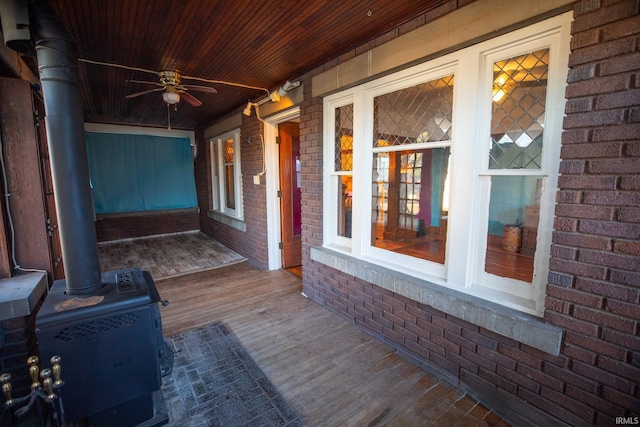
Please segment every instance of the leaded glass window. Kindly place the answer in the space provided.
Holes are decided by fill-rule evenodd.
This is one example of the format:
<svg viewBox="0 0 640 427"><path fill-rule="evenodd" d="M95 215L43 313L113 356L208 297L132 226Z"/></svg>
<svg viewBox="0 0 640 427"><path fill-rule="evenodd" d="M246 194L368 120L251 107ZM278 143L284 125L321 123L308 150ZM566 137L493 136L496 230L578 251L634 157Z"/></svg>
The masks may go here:
<svg viewBox="0 0 640 427"><path fill-rule="evenodd" d="M541 169L546 96L549 61L549 49L543 49L530 53L505 59L494 63L493 68L494 82L493 93L489 163L489 169Z"/></svg>

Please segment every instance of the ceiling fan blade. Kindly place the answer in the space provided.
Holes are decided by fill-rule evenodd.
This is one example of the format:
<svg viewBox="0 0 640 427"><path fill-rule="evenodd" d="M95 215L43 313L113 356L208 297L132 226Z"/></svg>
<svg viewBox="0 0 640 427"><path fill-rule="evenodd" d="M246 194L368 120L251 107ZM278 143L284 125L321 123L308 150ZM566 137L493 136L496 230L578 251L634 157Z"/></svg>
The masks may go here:
<svg viewBox="0 0 640 427"><path fill-rule="evenodd" d="M208 86L190 85L182 85L181 88L188 90L196 91L215 94L217 93L217 90L213 88Z"/></svg>
<svg viewBox="0 0 640 427"><path fill-rule="evenodd" d="M127 82L136 83L146 84L150 84L163 87L165 86L160 83L156 82L145 81L133 80L127 80Z"/></svg>
<svg viewBox="0 0 640 427"><path fill-rule="evenodd" d="M179 93L182 99L183 99L191 105L195 107L202 105L202 102L197 99L188 93L183 91L180 91Z"/></svg>
<svg viewBox="0 0 640 427"><path fill-rule="evenodd" d="M159 91L163 91L164 90L164 86L160 88L152 89L136 93L125 96L126 99L129 99L137 97L143 95Z"/></svg>

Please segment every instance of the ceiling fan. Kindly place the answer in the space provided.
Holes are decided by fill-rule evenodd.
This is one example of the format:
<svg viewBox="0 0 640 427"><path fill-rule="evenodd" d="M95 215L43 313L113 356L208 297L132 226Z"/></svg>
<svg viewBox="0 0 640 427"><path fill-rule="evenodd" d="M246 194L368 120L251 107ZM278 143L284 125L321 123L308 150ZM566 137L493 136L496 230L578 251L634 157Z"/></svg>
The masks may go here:
<svg viewBox="0 0 640 427"><path fill-rule="evenodd" d="M162 92L163 100L168 104L177 104L182 99L194 106L201 106L202 102L186 91L196 91L213 94L217 93L216 89L209 86L191 85L182 83L183 80L193 80L208 83L228 85L263 91L270 95L269 89L221 80L215 80L183 75L177 70L154 71L146 69L124 65L78 58L79 62L103 66L120 68L154 74L159 77L160 82L145 81L137 80L128 80L128 82L153 85L157 86L156 88L143 91L132 94L126 96L127 100L133 98L155 92Z"/></svg>
<svg viewBox="0 0 640 427"><path fill-rule="evenodd" d="M160 82L155 82L135 80L127 80L129 82L159 86L158 87L125 96L129 99L155 92L163 91L162 96L163 100L168 104L177 104L181 99L195 107L202 105L202 102L186 91L196 91L214 94L218 92L213 88L208 86L190 85L186 85L182 84L182 75L177 71L161 71L156 73L160 77Z"/></svg>

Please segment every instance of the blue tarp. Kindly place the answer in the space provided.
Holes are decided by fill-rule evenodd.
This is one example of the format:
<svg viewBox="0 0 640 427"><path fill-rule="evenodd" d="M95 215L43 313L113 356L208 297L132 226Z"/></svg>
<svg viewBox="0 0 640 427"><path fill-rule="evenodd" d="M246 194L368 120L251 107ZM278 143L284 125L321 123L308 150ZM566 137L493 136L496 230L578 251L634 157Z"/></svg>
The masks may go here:
<svg viewBox="0 0 640 427"><path fill-rule="evenodd" d="M189 138L182 138L142 135L87 132L86 139L93 197L96 214L187 208L197 207L197 203L191 146Z"/></svg>

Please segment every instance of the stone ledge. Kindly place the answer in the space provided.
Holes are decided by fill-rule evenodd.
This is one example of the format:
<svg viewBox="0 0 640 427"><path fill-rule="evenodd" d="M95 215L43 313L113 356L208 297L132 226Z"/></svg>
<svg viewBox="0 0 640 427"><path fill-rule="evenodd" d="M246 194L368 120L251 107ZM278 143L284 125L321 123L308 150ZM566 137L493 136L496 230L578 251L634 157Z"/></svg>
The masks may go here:
<svg viewBox="0 0 640 427"><path fill-rule="evenodd" d="M47 288L47 274L43 272L32 272L4 279L0 279L0 321L10 319L29 316L38 303Z"/></svg>
<svg viewBox="0 0 640 427"><path fill-rule="evenodd" d="M315 261L429 306L446 313L552 355L559 355L562 341L562 330L534 316L494 303L386 268L322 247L310 247L310 259Z"/></svg>
<svg viewBox="0 0 640 427"><path fill-rule="evenodd" d="M209 210L207 213L208 218L209 218L227 225L243 232L246 232L246 223L243 221L217 211Z"/></svg>

